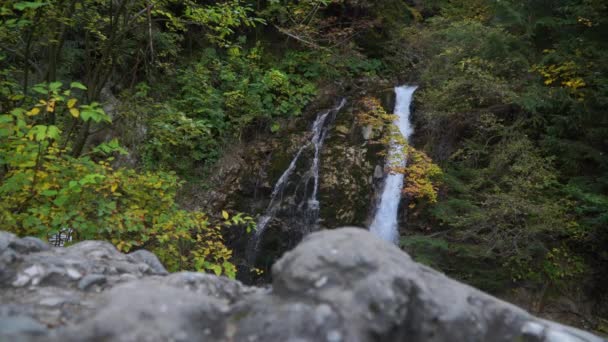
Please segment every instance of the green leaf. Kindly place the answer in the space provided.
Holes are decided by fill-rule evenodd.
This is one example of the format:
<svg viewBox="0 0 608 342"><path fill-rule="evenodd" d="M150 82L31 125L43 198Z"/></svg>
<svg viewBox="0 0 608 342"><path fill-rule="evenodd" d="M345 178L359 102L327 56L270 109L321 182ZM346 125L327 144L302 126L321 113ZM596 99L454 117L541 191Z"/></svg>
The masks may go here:
<svg viewBox="0 0 608 342"><path fill-rule="evenodd" d="M26 113L26 110L22 108L16 108L10 111L12 112L10 112L13 116L17 116L17 117L22 115Z"/></svg>
<svg viewBox="0 0 608 342"><path fill-rule="evenodd" d="M117 139L115 138L110 141L99 145L93 149L93 152L97 153L108 154L115 152L117 152L122 155L127 155L128 151L121 147Z"/></svg>
<svg viewBox="0 0 608 342"><path fill-rule="evenodd" d="M11 123L13 122L13 118L9 115L0 115L0 124L4 124Z"/></svg>
<svg viewBox="0 0 608 342"><path fill-rule="evenodd" d="M41 141L47 139L58 139L60 134L59 128L55 126L37 125L30 129L27 135L31 140Z"/></svg>
<svg viewBox="0 0 608 342"><path fill-rule="evenodd" d="M226 261L222 263L222 267L223 265L225 275L229 278L234 279L236 278L236 269L234 265L227 261Z"/></svg>
<svg viewBox="0 0 608 342"><path fill-rule="evenodd" d="M41 192L41 195L46 196L48 197L57 195L58 191L56 190L52 190L48 189L50 190L45 190Z"/></svg>
<svg viewBox="0 0 608 342"><path fill-rule="evenodd" d="M217 276L221 275L222 271L222 269L220 265L212 264L208 266L208 269L212 270Z"/></svg>
<svg viewBox="0 0 608 342"><path fill-rule="evenodd" d="M48 94L48 90L46 85L44 84L37 84L32 87L32 90L37 93L45 95Z"/></svg>
<svg viewBox="0 0 608 342"><path fill-rule="evenodd" d="M67 201L69 197L65 195L61 195L54 199L53 204L54 204L59 207L63 206Z"/></svg>
<svg viewBox="0 0 608 342"><path fill-rule="evenodd" d="M79 184L82 185L92 184L96 184L98 180L102 180L105 179L105 176L101 174L88 174L79 181Z"/></svg>
<svg viewBox="0 0 608 342"><path fill-rule="evenodd" d="M74 88L84 90L88 89L87 88L85 85L79 82L73 82L71 83L70 84L70 88Z"/></svg>
<svg viewBox="0 0 608 342"><path fill-rule="evenodd" d="M85 121L87 121L90 119L98 123L103 121L106 122L111 122L111 120L107 114L100 108L95 108L92 106L81 106L82 110L80 113L81 118Z"/></svg>
<svg viewBox="0 0 608 342"><path fill-rule="evenodd" d="M47 129L46 136L49 138L57 140L59 139L61 131L60 130L57 126L49 126Z"/></svg>
<svg viewBox="0 0 608 342"><path fill-rule="evenodd" d="M36 9L43 6L47 5L49 3L39 2L18 2L13 5L13 8L22 11L26 9Z"/></svg>
<svg viewBox="0 0 608 342"><path fill-rule="evenodd" d="M56 81L58 82L53 82L49 84L49 89L52 91L56 91L60 89L62 85L62 82L60 82Z"/></svg>
<svg viewBox="0 0 608 342"><path fill-rule="evenodd" d="M31 140L41 141L45 139L46 137L47 126L45 125L37 125L33 127L32 127L27 134L28 138Z"/></svg>
<svg viewBox="0 0 608 342"><path fill-rule="evenodd" d="M273 123L270 129L272 133L275 133L279 131L281 127L280 124L275 122L276 123Z"/></svg>
<svg viewBox="0 0 608 342"><path fill-rule="evenodd" d="M80 112L80 117L85 121L87 121L92 117L96 115L95 111L89 110L84 110Z"/></svg>

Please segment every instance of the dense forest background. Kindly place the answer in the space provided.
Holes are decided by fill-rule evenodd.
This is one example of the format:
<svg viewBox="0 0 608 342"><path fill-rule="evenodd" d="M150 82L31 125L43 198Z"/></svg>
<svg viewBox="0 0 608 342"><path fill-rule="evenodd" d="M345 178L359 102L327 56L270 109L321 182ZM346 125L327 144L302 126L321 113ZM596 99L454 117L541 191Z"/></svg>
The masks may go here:
<svg viewBox="0 0 608 342"><path fill-rule="evenodd" d="M183 188L205 187L217 161L231 144L271 138L285 130L289 121L302 115L323 93L360 94L362 90L409 82L420 85L415 102L416 135L413 140L406 188L408 219L401 245L419 260L485 290L499 294L516 287L534 292L533 310L541 311L548 298L565 295L587 304L588 311L579 313L592 328L606 331L608 270L608 112L608 4L601 0L306 0L229 0L221 1L123 0L5 1L0 6L0 228L24 235L48 236L70 226L76 239L107 239L124 251L142 248L153 250L169 268L206 270L235 277L235 259L222 234L236 227L247 233L255 227L252 213L194 211ZM384 125L391 120L378 101L368 96L358 99L366 120Z"/></svg>

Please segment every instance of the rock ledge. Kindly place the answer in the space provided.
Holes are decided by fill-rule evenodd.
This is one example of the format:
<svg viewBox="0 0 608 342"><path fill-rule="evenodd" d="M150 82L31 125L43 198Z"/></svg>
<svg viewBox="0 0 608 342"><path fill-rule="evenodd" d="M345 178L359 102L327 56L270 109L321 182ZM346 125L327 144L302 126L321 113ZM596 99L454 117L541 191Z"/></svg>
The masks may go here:
<svg viewBox="0 0 608 342"><path fill-rule="evenodd" d="M417 263L396 247L379 240L366 231L358 228L342 228L311 234L293 250L285 254L273 267L272 289L249 288L236 281L201 273L183 272L169 275L153 253L140 251L125 255L117 251L111 244L97 241L85 241L66 248L52 248L36 238L18 238L9 233L0 232L0 340L21 341L73 341L96 340L137 341L329 341L550 341L597 342L605 340L590 333L537 318L523 310L449 278L438 272Z"/></svg>

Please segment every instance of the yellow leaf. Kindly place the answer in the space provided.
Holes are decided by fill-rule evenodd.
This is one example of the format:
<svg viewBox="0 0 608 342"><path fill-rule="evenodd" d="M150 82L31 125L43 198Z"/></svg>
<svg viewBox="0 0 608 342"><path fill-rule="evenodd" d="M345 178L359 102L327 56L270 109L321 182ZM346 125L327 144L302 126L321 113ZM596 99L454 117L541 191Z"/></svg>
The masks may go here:
<svg viewBox="0 0 608 342"><path fill-rule="evenodd" d="M222 211L222 217L226 220L230 219L229 218L229 216L228 212L227 212L223 210Z"/></svg>
<svg viewBox="0 0 608 342"><path fill-rule="evenodd" d="M75 118L78 118L80 114L79 110L76 108L72 108L69 110L71 115Z"/></svg>
<svg viewBox="0 0 608 342"><path fill-rule="evenodd" d="M39 114L40 110L39 108L35 107L30 110L31 111L26 112L26 115L30 116L34 116L38 114Z"/></svg>
<svg viewBox="0 0 608 342"><path fill-rule="evenodd" d="M71 99L69 99L67 103L68 108L73 108L77 101L77 99L73 98Z"/></svg>
<svg viewBox="0 0 608 342"><path fill-rule="evenodd" d="M55 99L51 99L47 104L46 110L48 111L46 112L54 112L56 102Z"/></svg>
<svg viewBox="0 0 608 342"><path fill-rule="evenodd" d="M111 185L111 191L113 194L116 190L118 186L118 185L119 184L115 183Z"/></svg>

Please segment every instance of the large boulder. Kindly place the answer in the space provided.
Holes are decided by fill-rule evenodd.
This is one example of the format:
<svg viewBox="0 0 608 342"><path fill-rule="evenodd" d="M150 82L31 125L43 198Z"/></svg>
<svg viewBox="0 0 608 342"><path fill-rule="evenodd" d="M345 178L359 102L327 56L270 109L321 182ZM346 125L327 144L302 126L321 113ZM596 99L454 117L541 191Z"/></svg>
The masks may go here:
<svg viewBox="0 0 608 342"><path fill-rule="evenodd" d="M537 318L518 308L451 279L438 272L417 263L399 249L376 238L366 231L358 228L343 228L311 234L293 250L286 254L273 266L273 286L266 289L247 287L233 280L199 273L185 272L168 275L153 254L143 251L129 255L122 254L108 243L88 241L66 248L50 248L41 241L33 238L20 239L11 234L0 232L0 340L21 341L84 341L88 340L149 341L360 341L605 341L589 333Z"/></svg>

